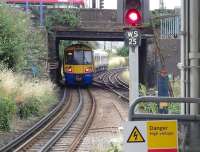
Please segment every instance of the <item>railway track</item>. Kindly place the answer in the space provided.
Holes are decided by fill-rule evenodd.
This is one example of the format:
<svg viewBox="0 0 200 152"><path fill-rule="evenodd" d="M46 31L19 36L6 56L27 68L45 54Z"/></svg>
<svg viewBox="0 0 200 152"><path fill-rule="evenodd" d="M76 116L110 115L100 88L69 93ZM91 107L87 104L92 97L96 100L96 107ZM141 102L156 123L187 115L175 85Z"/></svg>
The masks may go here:
<svg viewBox="0 0 200 152"><path fill-rule="evenodd" d="M69 152L75 151L88 129L93 120L94 114L95 114L96 104L94 98L89 90L78 90L78 91L71 89L67 99L65 98L63 102L62 107L56 115L49 121L39 129L33 133L32 131L32 136L27 139L25 139L20 143L17 144L21 146L4 149L0 149L6 151L13 151L17 152L22 151L38 151L42 152L47 151L71 151Z"/></svg>
<svg viewBox="0 0 200 152"><path fill-rule="evenodd" d="M126 69L127 68L121 68L117 69L114 69L110 71L107 71L103 73L98 75L94 81L94 84L99 87L107 89L113 92L119 96L127 102L129 102L128 95L128 84L127 84L122 80L121 79L119 75L122 74L120 73Z"/></svg>

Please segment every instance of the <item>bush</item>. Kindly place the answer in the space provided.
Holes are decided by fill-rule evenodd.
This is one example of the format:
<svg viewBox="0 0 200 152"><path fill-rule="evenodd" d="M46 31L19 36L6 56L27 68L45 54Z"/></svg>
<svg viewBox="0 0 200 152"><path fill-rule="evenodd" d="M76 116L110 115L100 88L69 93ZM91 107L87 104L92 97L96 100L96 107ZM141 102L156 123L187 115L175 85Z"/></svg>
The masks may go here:
<svg viewBox="0 0 200 152"><path fill-rule="evenodd" d="M0 3L0 60L4 62L10 68L17 68L18 64L20 67L23 63L24 58L26 50L26 40L27 32L29 25L29 21L28 19L23 12L15 9L5 4Z"/></svg>
<svg viewBox="0 0 200 152"><path fill-rule="evenodd" d="M129 53L129 48L125 46L124 46L121 48L117 49L117 53L119 56L128 57Z"/></svg>
<svg viewBox="0 0 200 152"><path fill-rule="evenodd" d="M58 10L47 10L45 14L46 14L45 23L45 25L48 31L51 31L52 27L58 25L66 26L67 24L70 27L74 27L78 25L78 23L79 19L78 19L76 11L74 11L67 9L63 9L62 11Z"/></svg>
<svg viewBox="0 0 200 152"><path fill-rule="evenodd" d="M38 116L39 114L40 105L39 102L36 101L32 99L32 100L27 101L29 102L22 103L17 106L18 110L17 108L17 115L22 119L26 119L31 116Z"/></svg>
<svg viewBox="0 0 200 152"><path fill-rule="evenodd" d="M0 130L4 131L8 131L10 128L10 122L13 116L14 113L15 115L16 108L15 103L9 98L0 98Z"/></svg>
<svg viewBox="0 0 200 152"><path fill-rule="evenodd" d="M29 79L27 78L23 75L12 71L2 66L0 66L0 96L3 97L8 97L6 96L12 97L13 101L15 101L15 105L17 106L17 114L20 118L25 119L32 116L39 116L43 114L48 111L49 107L53 105L57 99L55 88L54 84L50 81L46 80L34 79Z"/></svg>
<svg viewBox="0 0 200 152"><path fill-rule="evenodd" d="M28 68L30 69L33 64L38 65L38 61L37 63L32 63L45 55L44 52L47 52L44 35L46 35L42 31L33 27L32 26L32 22L29 16L22 11L0 2L0 61L15 71L21 71Z"/></svg>

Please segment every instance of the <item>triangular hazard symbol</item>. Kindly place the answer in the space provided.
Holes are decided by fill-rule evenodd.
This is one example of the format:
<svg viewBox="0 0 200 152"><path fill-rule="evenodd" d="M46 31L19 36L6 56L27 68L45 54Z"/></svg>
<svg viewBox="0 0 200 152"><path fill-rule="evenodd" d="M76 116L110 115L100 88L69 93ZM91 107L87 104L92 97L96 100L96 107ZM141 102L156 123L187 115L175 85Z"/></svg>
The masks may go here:
<svg viewBox="0 0 200 152"><path fill-rule="evenodd" d="M139 130L138 130L136 126L131 133L127 141L127 143L141 142L145 142L145 141Z"/></svg>

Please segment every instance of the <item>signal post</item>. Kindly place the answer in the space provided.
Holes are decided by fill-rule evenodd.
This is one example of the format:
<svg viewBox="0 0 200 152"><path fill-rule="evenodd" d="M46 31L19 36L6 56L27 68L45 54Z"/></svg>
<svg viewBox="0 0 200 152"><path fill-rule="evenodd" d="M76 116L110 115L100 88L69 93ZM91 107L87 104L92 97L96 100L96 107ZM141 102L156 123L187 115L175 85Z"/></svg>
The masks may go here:
<svg viewBox="0 0 200 152"><path fill-rule="evenodd" d="M128 29L130 30L126 31L125 37L125 41L126 43L129 47L129 78L129 101L130 105L132 104L135 99L139 97L139 57L138 48L141 40L141 36L140 32L136 29Z"/></svg>
<svg viewBox="0 0 200 152"><path fill-rule="evenodd" d="M127 46L128 44L129 50L129 72L130 76L129 81L129 105L131 105L135 99L139 97L139 56L138 47L140 43L141 39L140 32L136 27L141 23L142 18L139 6L141 6L139 1L135 2L127 0L126 3L127 4L126 7L127 8L125 11L124 18L125 24L127 28L125 30L125 42ZM129 3L133 5L128 5Z"/></svg>

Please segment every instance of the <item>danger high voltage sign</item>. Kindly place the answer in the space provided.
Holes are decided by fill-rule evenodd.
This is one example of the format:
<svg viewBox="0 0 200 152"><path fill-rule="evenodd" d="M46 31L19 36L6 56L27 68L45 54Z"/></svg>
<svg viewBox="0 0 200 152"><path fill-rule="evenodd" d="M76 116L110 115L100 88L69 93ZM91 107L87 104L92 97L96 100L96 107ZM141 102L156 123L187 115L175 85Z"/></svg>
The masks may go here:
<svg viewBox="0 0 200 152"><path fill-rule="evenodd" d="M125 124L124 129L124 151L127 152L133 152L133 150L139 152L178 152L178 139L177 126L177 122L176 120L170 121L172 120L168 121L130 121Z"/></svg>

